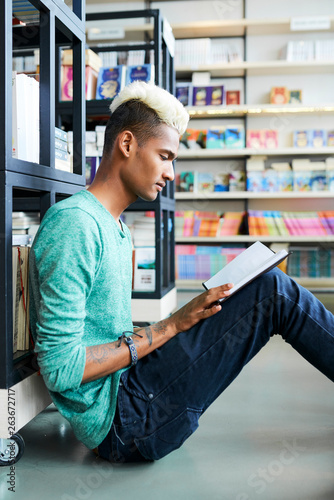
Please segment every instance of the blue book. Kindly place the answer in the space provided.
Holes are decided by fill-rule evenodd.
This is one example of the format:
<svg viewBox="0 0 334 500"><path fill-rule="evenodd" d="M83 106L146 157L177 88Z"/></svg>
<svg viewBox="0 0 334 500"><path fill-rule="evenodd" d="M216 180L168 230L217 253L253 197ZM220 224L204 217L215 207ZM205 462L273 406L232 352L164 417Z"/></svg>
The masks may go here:
<svg viewBox="0 0 334 500"><path fill-rule="evenodd" d="M123 88L125 84L126 67L122 65L119 65L112 68L106 67L100 68L98 77L96 93L96 99L111 99L115 97Z"/></svg>
<svg viewBox="0 0 334 500"><path fill-rule="evenodd" d="M137 66L127 66L126 79L126 85L127 85L135 81L143 81L147 83L154 83L154 65L150 64L144 64Z"/></svg>

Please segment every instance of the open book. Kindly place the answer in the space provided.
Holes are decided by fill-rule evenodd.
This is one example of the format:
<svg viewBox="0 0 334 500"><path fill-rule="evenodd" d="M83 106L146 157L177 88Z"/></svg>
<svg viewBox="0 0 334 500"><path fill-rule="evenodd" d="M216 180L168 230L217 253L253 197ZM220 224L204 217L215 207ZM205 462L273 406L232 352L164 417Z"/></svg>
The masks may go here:
<svg viewBox="0 0 334 500"><path fill-rule="evenodd" d="M282 250L276 253L260 242L257 241L236 257L221 270L202 284L206 290L229 283L235 284L230 290L230 295L224 298L220 299L219 303L225 300L237 291L263 273L268 271L279 264L291 253L286 250Z"/></svg>

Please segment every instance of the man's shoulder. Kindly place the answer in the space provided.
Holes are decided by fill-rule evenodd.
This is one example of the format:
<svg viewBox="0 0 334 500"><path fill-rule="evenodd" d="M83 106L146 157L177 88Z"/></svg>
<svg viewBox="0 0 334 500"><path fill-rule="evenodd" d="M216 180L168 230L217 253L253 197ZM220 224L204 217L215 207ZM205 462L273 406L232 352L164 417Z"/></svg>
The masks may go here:
<svg viewBox="0 0 334 500"><path fill-rule="evenodd" d="M38 235L39 237L42 233L45 240L47 233L49 238L61 238L65 235L67 239L72 234L78 237L82 232L86 235L93 232L98 236L100 232L99 228L98 217L94 212L94 205L91 205L89 196L85 196L84 192L81 191L61 201L50 207L43 218Z"/></svg>
<svg viewBox="0 0 334 500"><path fill-rule="evenodd" d="M87 192L84 190L78 192L63 200L50 207L47 212L43 221L48 222L47 221L55 218L59 219L59 218L68 220L72 219L78 223L82 220L84 222L88 220L95 220L96 218L95 208L89 195L87 197Z"/></svg>

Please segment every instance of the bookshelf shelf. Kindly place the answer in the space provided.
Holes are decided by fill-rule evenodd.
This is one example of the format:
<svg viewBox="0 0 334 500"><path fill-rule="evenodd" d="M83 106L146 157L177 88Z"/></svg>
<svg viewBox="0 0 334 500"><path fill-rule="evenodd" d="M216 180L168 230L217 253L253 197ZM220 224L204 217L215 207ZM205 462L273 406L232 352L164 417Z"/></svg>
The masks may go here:
<svg viewBox="0 0 334 500"><path fill-rule="evenodd" d="M175 200L192 200L196 199L201 200L236 200L259 199L284 199L288 200L295 199L334 199L334 192L326 191L308 191L310 192L302 191L298 192L293 191L289 192L262 192L233 191L229 192L198 193L190 192L175 192Z"/></svg>
<svg viewBox="0 0 334 500"><path fill-rule="evenodd" d="M294 156L305 155L309 156L322 155L334 155L334 147L312 148L301 148L285 147L287 148L265 149L244 148L238 149L191 149L187 150L185 149L179 150L178 159L199 159L220 158L224 158L252 156Z"/></svg>
<svg viewBox="0 0 334 500"><path fill-rule="evenodd" d="M186 107L187 110L191 118L222 118L226 117L263 116L274 116L282 114L321 114L334 113L334 106L331 104L318 105L292 104L281 105L265 104L255 104L251 105L206 106Z"/></svg>
<svg viewBox="0 0 334 500"><path fill-rule="evenodd" d="M235 235L230 236L218 237L198 237L194 236L184 237L176 237L174 242L182 244L212 243L216 244L225 243L253 243L259 240L264 243L312 243L334 243L334 236L265 236Z"/></svg>
<svg viewBox="0 0 334 500"><path fill-rule="evenodd" d="M176 66L175 70L177 78L187 78L191 76L194 71L201 71L210 72L212 77L242 77L246 75L250 76L265 75L298 74L334 73L334 66L333 61L310 61L308 62L277 60L275 61L269 61L257 62L247 61L232 63L210 65L188 66Z"/></svg>

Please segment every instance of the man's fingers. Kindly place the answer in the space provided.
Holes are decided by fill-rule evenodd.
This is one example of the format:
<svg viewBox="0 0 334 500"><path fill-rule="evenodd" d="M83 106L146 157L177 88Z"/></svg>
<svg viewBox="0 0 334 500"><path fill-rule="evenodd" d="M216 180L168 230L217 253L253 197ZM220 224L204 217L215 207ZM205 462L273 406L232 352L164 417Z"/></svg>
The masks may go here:
<svg viewBox="0 0 334 500"><path fill-rule="evenodd" d="M219 299L228 296L230 292L230 289L234 286L232 283L228 283L221 286L213 288L209 290L207 296L208 302L214 303L215 302Z"/></svg>
<svg viewBox="0 0 334 500"><path fill-rule="evenodd" d="M221 305L218 303L213 303L211 307L207 308L204 310L203 311L203 319L207 318L215 314L221 310Z"/></svg>

